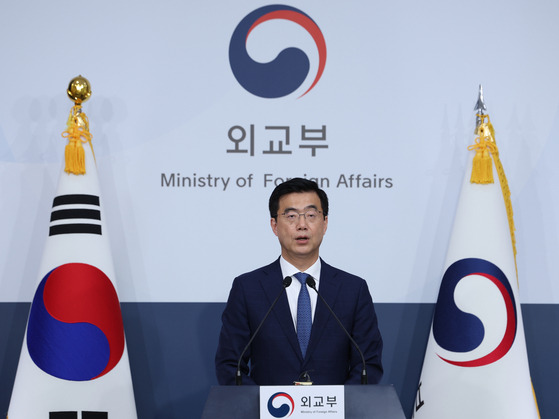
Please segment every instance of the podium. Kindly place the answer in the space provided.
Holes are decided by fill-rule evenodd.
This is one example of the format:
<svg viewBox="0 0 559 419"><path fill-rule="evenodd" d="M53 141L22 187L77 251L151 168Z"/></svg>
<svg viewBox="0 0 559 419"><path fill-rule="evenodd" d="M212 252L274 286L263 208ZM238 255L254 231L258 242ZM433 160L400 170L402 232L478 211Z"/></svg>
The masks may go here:
<svg viewBox="0 0 559 419"><path fill-rule="evenodd" d="M387 385L348 385L344 387L345 407L345 419L362 419L366 418L377 419L405 419L401 404L393 386ZM259 419L259 386L246 386L212 386L203 411L202 419L226 418L231 419L241 418L246 419Z"/></svg>

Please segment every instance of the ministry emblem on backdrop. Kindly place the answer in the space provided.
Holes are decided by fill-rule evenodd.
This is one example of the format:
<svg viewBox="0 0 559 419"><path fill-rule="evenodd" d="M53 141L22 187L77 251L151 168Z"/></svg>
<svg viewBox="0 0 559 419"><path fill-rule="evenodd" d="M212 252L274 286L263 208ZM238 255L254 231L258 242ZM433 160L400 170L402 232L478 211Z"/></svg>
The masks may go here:
<svg viewBox="0 0 559 419"><path fill-rule="evenodd" d="M323 73L326 62L326 45L323 34L314 20L304 12L293 7L282 5L269 5L257 9L248 14L236 27L230 40L229 53L229 59L232 71L236 79L243 88L254 95L264 98L279 98L292 94L306 82L311 85L299 96L301 97L310 92L318 83ZM260 62L253 59L249 54L247 47L249 37L253 31L263 23L275 20L284 20L292 22L306 30L313 40L318 52L318 60L316 73L311 74L311 62L308 55L298 47L288 46L269 62Z"/></svg>

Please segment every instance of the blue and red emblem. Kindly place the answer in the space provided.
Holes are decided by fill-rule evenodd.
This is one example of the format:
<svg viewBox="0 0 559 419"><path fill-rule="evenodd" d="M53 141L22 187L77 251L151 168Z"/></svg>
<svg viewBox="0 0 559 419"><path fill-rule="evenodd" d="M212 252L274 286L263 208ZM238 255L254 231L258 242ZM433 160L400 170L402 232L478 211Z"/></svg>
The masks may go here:
<svg viewBox="0 0 559 419"><path fill-rule="evenodd" d="M29 318L27 334L27 344L30 356L36 365L45 372L58 378L75 381L93 380L106 374L118 364L124 351L125 340L119 301L112 282L102 271L91 265L80 263L69 263L58 267L49 272L40 283L34 297Z"/></svg>
<svg viewBox="0 0 559 419"><path fill-rule="evenodd" d="M517 327L517 312L514 294L508 279L501 269L494 264L486 260L475 258L466 258L453 263L446 271L443 277L434 315L433 326L433 335L438 345L446 351L457 353L464 353L472 351L480 346L486 337L483 323L477 316L460 310L455 301L454 292L459 282L469 276L476 275L491 281L498 289L504 301L506 324L504 333L498 344L488 353L481 355L474 356L470 359L458 361L449 359L440 355L439 357L450 364L462 367L478 367L493 363L505 356L514 343Z"/></svg>
<svg viewBox="0 0 559 419"><path fill-rule="evenodd" d="M292 397L288 394L284 392L279 392L272 395L269 399L267 405L269 413L275 418L284 418L289 416L293 413L294 409L294 402ZM273 403L276 399L280 399L282 398L287 399L287 403L282 403L278 408L274 407Z"/></svg>
<svg viewBox="0 0 559 419"><path fill-rule="evenodd" d="M229 53L230 64L234 75L241 86L254 95L265 98L278 98L288 95L298 89L307 78L310 68L310 63L306 54L298 48L292 47L282 50L274 60L266 63L262 63L255 61L248 55L246 43L251 32L259 25L270 20L281 19L293 22L304 28L312 36L318 51L318 69L311 85L301 96L303 96L313 89L320 79L324 70L326 62L326 44L322 32L316 23L307 14L293 7L282 5L269 5L257 9L246 16L238 25L234 31L230 42Z"/></svg>

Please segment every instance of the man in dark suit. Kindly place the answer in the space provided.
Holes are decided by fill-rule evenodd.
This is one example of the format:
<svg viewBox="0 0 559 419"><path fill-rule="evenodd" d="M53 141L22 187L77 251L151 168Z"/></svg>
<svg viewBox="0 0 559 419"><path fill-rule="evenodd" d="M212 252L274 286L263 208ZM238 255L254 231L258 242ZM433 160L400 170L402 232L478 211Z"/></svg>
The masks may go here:
<svg viewBox="0 0 559 419"><path fill-rule="evenodd" d="M269 202L272 230L279 240L281 248L281 257L271 264L235 278L222 318L222 328L215 360L218 382L222 385L234 385L239 357L275 299L281 293L284 277L293 277L292 283L281 296L243 357L240 364L243 384L270 385L289 385L296 381L310 380L319 385L360 384L363 366L360 355L316 292L308 287L305 280L309 275L315 280L318 291L335 313L364 354L369 384L378 383L382 376L381 354L383 345L371 296L366 283L363 279L328 265L319 256L319 249L328 224L328 197L315 182L299 178L295 178L278 185L272 193Z"/></svg>

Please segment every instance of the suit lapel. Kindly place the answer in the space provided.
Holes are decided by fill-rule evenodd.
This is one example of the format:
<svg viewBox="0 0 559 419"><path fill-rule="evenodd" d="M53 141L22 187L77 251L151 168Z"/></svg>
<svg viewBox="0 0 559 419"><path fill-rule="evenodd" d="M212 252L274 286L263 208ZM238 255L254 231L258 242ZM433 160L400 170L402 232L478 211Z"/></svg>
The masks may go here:
<svg viewBox="0 0 559 419"><path fill-rule="evenodd" d="M336 320L332 318L331 314L319 295L317 299L315 314L311 332L311 335L305 359L306 360L311 358L314 351L318 345L328 322ZM321 271L319 287L319 292L329 305L333 308L335 304L341 284L336 278L336 273L331 267L331 266L321 261ZM310 292L315 292L311 290Z"/></svg>
<svg viewBox="0 0 559 419"><path fill-rule="evenodd" d="M289 304L285 292L279 299L269 317L275 317L294 352L297 354L298 358L302 361L302 355L295 330ZM282 274L279 259L267 267L264 272L265 274L260 281L267 298L270 307L274 300L281 291L282 287ZM266 321L273 320L271 318Z"/></svg>

